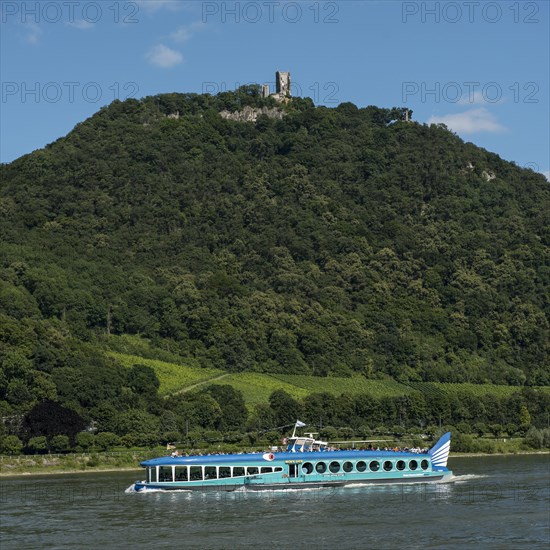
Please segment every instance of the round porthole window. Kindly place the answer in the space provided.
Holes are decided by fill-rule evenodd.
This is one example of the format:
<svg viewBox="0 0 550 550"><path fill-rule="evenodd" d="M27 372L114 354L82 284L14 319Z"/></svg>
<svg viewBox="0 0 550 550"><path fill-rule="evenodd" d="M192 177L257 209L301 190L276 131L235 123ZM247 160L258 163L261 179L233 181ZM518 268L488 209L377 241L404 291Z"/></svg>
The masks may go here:
<svg viewBox="0 0 550 550"><path fill-rule="evenodd" d="M333 473L338 473L340 470L340 464L336 461L332 461L329 466L329 470Z"/></svg>
<svg viewBox="0 0 550 550"><path fill-rule="evenodd" d="M378 471L380 467L380 465L378 461L372 461L369 466L370 470L374 472Z"/></svg>
<svg viewBox="0 0 550 550"><path fill-rule="evenodd" d="M421 465L422 470L427 470L429 466L429 464L427 460L422 460Z"/></svg>
<svg viewBox="0 0 550 550"><path fill-rule="evenodd" d="M393 466L391 461L385 461L383 465L384 470L387 471L391 471Z"/></svg>
<svg viewBox="0 0 550 550"><path fill-rule="evenodd" d="M417 469L418 468L418 464L416 460L411 460L409 463L409 469L413 471Z"/></svg>
<svg viewBox="0 0 550 550"><path fill-rule="evenodd" d="M322 473L326 472L326 463L322 462L318 462L315 467L315 468L317 472L322 474Z"/></svg>
<svg viewBox="0 0 550 550"><path fill-rule="evenodd" d="M396 464L396 468L401 471L405 469L405 462L403 460L399 460Z"/></svg>
<svg viewBox="0 0 550 550"><path fill-rule="evenodd" d="M313 471L313 467L312 463L307 462L302 465L302 472L305 474L311 474Z"/></svg>
<svg viewBox="0 0 550 550"><path fill-rule="evenodd" d="M363 461L358 461L356 465L356 470L359 472L364 472L366 469L366 463Z"/></svg>

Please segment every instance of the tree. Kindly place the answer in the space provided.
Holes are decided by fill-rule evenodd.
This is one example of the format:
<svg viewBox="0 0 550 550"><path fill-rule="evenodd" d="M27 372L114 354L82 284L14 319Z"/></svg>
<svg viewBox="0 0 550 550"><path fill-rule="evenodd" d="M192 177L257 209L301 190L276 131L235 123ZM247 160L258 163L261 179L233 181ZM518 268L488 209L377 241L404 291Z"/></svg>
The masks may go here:
<svg viewBox="0 0 550 550"><path fill-rule="evenodd" d="M29 438L43 435L48 437L58 435L67 435L71 441L74 441L76 434L84 429L86 425L85 420L77 413L73 410L65 407L51 400L45 400L34 407L25 415L23 423L23 429Z"/></svg>
<svg viewBox="0 0 550 550"><path fill-rule="evenodd" d="M520 405L519 417L518 418L520 426L529 426L531 423L531 416L525 404Z"/></svg>
<svg viewBox="0 0 550 550"><path fill-rule="evenodd" d="M9 435L0 440L0 453L8 455L16 455L20 454L23 447L21 440L15 435Z"/></svg>
<svg viewBox="0 0 550 550"><path fill-rule="evenodd" d="M205 391L211 395L217 402L221 409L221 417L219 427L220 430L225 431L238 430L242 429L248 416L248 413L242 393L231 386L227 385L212 385Z"/></svg>
<svg viewBox="0 0 550 550"><path fill-rule="evenodd" d="M120 414L117 421L116 430L117 435L122 436L126 434L155 434L158 436L159 429L158 420L154 415L138 409L131 409Z"/></svg>
<svg viewBox="0 0 550 550"><path fill-rule="evenodd" d="M119 439L117 435L113 433L109 432L101 432L96 434L94 438L94 443L97 448L102 451L106 451L113 447L119 443Z"/></svg>
<svg viewBox="0 0 550 550"><path fill-rule="evenodd" d="M490 425L489 426L489 430L493 435L496 438L500 436L504 430L503 426L500 424L492 424Z"/></svg>
<svg viewBox="0 0 550 550"><path fill-rule="evenodd" d="M79 432L76 437L76 443L82 450L86 451L92 448L94 444L94 435L89 432Z"/></svg>
<svg viewBox="0 0 550 550"><path fill-rule="evenodd" d="M531 447L535 449L539 449L543 447L544 441L544 435L542 431L532 426L528 431L525 437L525 443Z"/></svg>
<svg viewBox="0 0 550 550"><path fill-rule="evenodd" d="M70 448L69 436L64 435L54 435L51 439L50 445L53 451L58 452L67 452Z"/></svg>
<svg viewBox="0 0 550 550"><path fill-rule="evenodd" d="M39 454L44 453L49 449L47 438L44 436L38 436L30 439L26 446L29 451L33 454Z"/></svg>
<svg viewBox="0 0 550 550"><path fill-rule="evenodd" d="M149 396L155 395L160 385L159 381L154 371L151 367L139 364L132 367L128 375L128 384L136 394L141 394Z"/></svg>
<svg viewBox="0 0 550 550"><path fill-rule="evenodd" d="M278 426L286 426L293 425L299 418L302 410L298 402L283 390L276 390L269 396L269 404L274 414Z"/></svg>

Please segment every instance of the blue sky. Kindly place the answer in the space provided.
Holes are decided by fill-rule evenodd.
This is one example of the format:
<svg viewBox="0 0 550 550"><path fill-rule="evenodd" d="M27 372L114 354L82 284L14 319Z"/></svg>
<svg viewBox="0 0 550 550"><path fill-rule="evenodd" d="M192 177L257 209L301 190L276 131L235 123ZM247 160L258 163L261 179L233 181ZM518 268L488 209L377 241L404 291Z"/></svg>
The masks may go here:
<svg viewBox="0 0 550 550"><path fill-rule="evenodd" d="M58 1L0 1L0 78L1 82L0 161L7 162L41 147L68 133L75 125L115 98L138 97L167 92L215 92L251 82L273 82L275 70L291 71L294 95L311 96L317 104L333 106L348 100L360 106L406 106L414 111L413 118L421 122L444 122L461 137L517 163L547 174L550 167L550 26L548 1L493 2L483 1L447 2L265 0L230 2L212 0Z"/></svg>

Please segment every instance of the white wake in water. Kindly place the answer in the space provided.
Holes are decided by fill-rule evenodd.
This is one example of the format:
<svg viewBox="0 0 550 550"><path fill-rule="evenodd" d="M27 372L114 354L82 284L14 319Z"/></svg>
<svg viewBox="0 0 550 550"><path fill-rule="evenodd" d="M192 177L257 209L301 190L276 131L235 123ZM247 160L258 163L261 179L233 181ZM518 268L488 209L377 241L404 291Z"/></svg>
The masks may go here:
<svg viewBox="0 0 550 550"><path fill-rule="evenodd" d="M490 476L487 475L473 474L465 474L461 475L454 475L450 477L450 479L440 481L443 483L450 483L448 482L457 483L462 483L485 478Z"/></svg>
<svg viewBox="0 0 550 550"><path fill-rule="evenodd" d="M123 491L127 494L134 494L157 493L192 493L193 491L185 489L170 489L148 488L146 487L137 492L135 489L134 484L133 484Z"/></svg>

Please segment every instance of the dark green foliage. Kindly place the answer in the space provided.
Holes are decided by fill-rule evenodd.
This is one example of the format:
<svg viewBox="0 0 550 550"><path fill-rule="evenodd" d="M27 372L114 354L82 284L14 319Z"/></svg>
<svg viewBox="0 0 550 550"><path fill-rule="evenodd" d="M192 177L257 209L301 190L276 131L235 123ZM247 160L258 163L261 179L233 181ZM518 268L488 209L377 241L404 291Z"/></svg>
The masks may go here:
<svg viewBox="0 0 550 550"><path fill-rule="evenodd" d="M39 403L35 406L26 414L23 422L24 430L28 438L32 438L40 436L52 436L63 435L68 436L73 442L77 434L84 429L86 425L85 421L79 414L72 410L62 406L55 402L46 400Z"/></svg>
<svg viewBox="0 0 550 550"><path fill-rule="evenodd" d="M242 394L231 386L227 385L213 385L206 391L216 400L220 407L221 411L221 420L218 429L225 432L235 430L242 430L247 420L248 414Z"/></svg>
<svg viewBox="0 0 550 550"><path fill-rule="evenodd" d="M548 342L548 295L549 189L544 177L463 141L443 127L402 122L403 109L358 108L347 102L332 110L298 98L280 107L287 115L280 121L260 115L256 123L231 122L218 116L221 110L235 111L247 106L275 108L274 98L261 99L257 85L217 95L169 94L110 104L55 143L0 168L0 411L3 416L26 413L42 400L56 401L96 423L98 428L144 440L187 429L188 424L206 429L240 429L247 422L240 397L228 393L187 395L166 404L177 418L157 423L164 410L156 396L159 380L145 367L123 368L101 352L101 334L141 334L170 356L190 359L204 367L324 376L361 373L368 377L390 376L402 381L490 382L521 386L550 385ZM355 404L376 426L390 416L397 423L414 423L427 416L436 424L452 411L472 426L481 418L497 418L489 424L504 424L502 403L474 399L450 402L434 396L428 413L422 399ZM307 399L303 408L311 418L322 416L325 409L338 426L353 407L349 397ZM289 409L275 402L255 420L287 423L301 408L289 402ZM536 395L529 413L536 425L544 414ZM148 415L142 432L129 416L134 409ZM526 426L524 413L514 405L515 416L505 422Z"/></svg>
<svg viewBox="0 0 550 550"><path fill-rule="evenodd" d="M514 422L517 417L516 408L525 409L532 419L533 426L541 428L547 426L550 407L550 394L543 391L529 389L516 392L509 397L499 398L495 396L481 399L465 392L454 394L429 395L418 392L402 397L390 397L378 398L368 395L359 395L349 396L345 394L338 397L328 394L311 394L303 400L303 404L288 401L289 396L281 392L274 392L270 399L272 413L284 410L284 403L288 404L301 420L305 421L310 426L352 427L357 434L370 431L368 426L395 426L402 430L424 429L430 425L452 425L462 433L474 433L481 437L489 433L498 438L505 432L511 437L519 429Z"/></svg>
<svg viewBox="0 0 550 550"><path fill-rule="evenodd" d="M300 404L283 390L276 390L271 395L269 399L269 403L274 415L274 419L278 427L293 425L300 418L302 410Z"/></svg>
<svg viewBox="0 0 550 550"><path fill-rule="evenodd" d="M16 455L20 454L24 446L18 436L13 435L9 435L4 437L0 438L0 454L11 455Z"/></svg>
<svg viewBox="0 0 550 550"><path fill-rule="evenodd" d="M143 365L135 365L130 371L128 375L128 384L135 394L155 395L160 385L157 377L154 371L151 367Z"/></svg>

